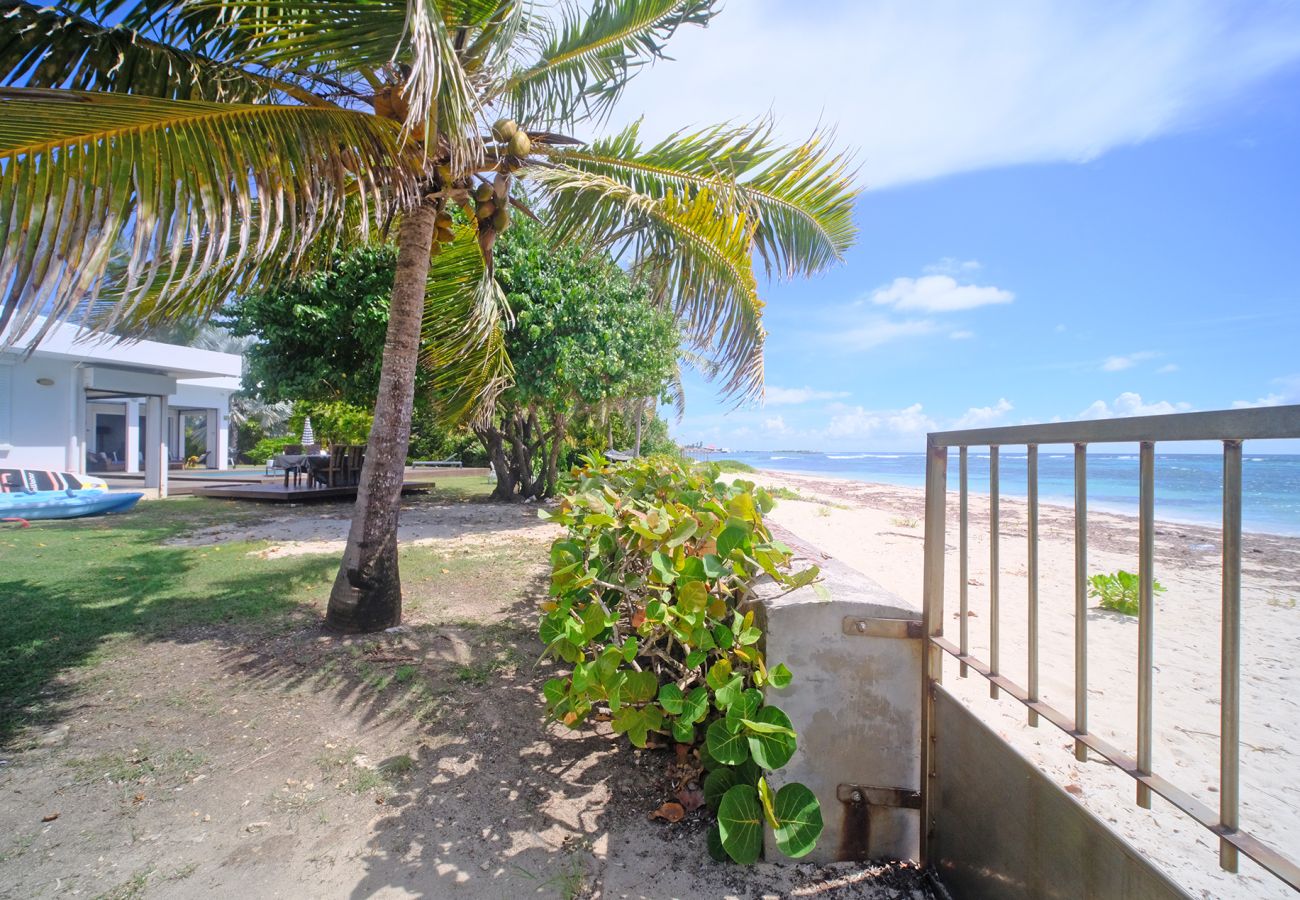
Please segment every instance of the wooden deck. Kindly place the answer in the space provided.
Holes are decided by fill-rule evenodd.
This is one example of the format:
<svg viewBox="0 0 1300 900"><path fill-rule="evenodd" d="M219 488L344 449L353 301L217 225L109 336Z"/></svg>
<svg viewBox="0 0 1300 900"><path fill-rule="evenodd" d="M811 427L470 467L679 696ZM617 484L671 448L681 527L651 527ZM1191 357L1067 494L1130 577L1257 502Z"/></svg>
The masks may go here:
<svg viewBox="0 0 1300 900"><path fill-rule="evenodd" d="M280 479L258 483L246 483L210 485L195 489L191 492L198 496L226 499L263 501L268 502L304 502L348 500L355 499L359 489L356 485L329 487L294 485L285 486ZM436 485L433 480L405 481L400 489L403 495L428 491Z"/></svg>

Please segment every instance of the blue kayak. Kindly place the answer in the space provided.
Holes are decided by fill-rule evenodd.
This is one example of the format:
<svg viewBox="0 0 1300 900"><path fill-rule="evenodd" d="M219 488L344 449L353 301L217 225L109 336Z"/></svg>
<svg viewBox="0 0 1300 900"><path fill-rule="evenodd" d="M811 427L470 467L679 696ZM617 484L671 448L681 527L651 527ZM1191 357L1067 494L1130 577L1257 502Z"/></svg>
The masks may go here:
<svg viewBox="0 0 1300 900"><path fill-rule="evenodd" d="M72 518L127 511L134 507L144 494L136 492L114 493L97 489L70 490L0 493L0 518L19 518L31 520Z"/></svg>

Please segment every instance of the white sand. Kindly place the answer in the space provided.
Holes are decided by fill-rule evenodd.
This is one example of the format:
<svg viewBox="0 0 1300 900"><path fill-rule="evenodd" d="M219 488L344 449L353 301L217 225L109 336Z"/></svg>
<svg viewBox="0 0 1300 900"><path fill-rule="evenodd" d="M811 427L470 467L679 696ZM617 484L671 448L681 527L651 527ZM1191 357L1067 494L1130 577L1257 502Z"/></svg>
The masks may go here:
<svg viewBox="0 0 1300 900"><path fill-rule="evenodd" d="M1284 853L1300 858L1300 647L1300 539L1248 534L1244 539L1241 750L1241 826ZM1157 523L1156 578L1169 589L1156 599L1154 770L1214 809L1218 808L1220 549L1215 529ZM975 674L963 681L950 660L944 684L970 703L1005 737L1128 839L1156 859L1175 880L1199 897L1295 898L1294 892L1243 856L1240 876L1223 873L1217 867L1217 841L1202 827L1157 797L1152 812L1135 807L1135 782L1099 757L1076 763L1071 739L1047 722L1028 728L1025 709L1013 700L990 701L987 682ZM759 475L760 482L791 487L820 502L780 501L770 518L920 607L923 546L923 491L915 489L769 473ZM1071 716L1074 710L1073 511L1045 505L1040 512L1040 677L1042 698ZM1135 754L1137 626L1134 618L1094 608L1088 619L1090 729L1126 752ZM1001 506L1001 673L1026 685L1027 533L1024 503L1003 499ZM972 653L988 661L989 595L988 502L971 494L968 628ZM1089 517L1089 573L1137 569L1137 531L1135 519L1093 512ZM945 636L958 641L957 523L955 495L950 498Z"/></svg>

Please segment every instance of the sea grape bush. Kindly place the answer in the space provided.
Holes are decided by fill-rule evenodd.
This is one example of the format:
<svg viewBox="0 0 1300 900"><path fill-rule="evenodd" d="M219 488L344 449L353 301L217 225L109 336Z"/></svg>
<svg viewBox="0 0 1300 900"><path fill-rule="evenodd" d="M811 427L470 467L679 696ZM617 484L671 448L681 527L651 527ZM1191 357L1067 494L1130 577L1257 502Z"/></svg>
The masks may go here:
<svg viewBox="0 0 1300 900"><path fill-rule="evenodd" d="M761 855L764 823L773 829L777 846L788 856L800 857L812 850L822 830L821 810L809 788L796 782L771 791L764 773L786 766L798 743L788 715L765 699L764 688L783 689L793 677L785 664L767 665L762 632L748 603L754 582L765 575L789 590L812 583L818 575L816 567L790 572L791 550L772 538L761 517L774 505L769 494L749 482L720 483L717 467L685 464L663 457L612 465L597 455L583 460L558 508L541 514L568 529L552 546L550 599L543 605L540 634L548 653L573 667L565 676L550 679L543 688L550 715L574 729L597 713L610 715L613 729L641 748L658 736L697 747L705 773L702 786L706 804L718 815L708 837L713 857L751 864Z"/></svg>
<svg viewBox="0 0 1300 900"><path fill-rule="evenodd" d="M1140 592L1138 575L1122 570L1112 573L1096 574L1089 579L1088 596L1098 600L1101 608L1133 616L1138 615L1140 610ZM1166 588L1153 578L1153 594L1165 593Z"/></svg>

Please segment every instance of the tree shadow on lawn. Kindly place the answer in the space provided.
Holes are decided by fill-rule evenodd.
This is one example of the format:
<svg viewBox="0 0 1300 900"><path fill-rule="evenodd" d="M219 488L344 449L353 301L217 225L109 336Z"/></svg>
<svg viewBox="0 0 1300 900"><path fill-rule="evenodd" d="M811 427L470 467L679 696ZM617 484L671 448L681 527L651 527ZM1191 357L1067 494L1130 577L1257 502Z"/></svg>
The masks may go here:
<svg viewBox="0 0 1300 900"><path fill-rule="evenodd" d="M356 899L396 890L411 896L515 897L521 893L568 897L586 896L614 842L625 842L629 822L636 833L662 830L644 819L667 796L669 751L634 751L606 726L573 730L546 720L541 685L559 671L553 661L539 660L543 648L534 631L537 599L545 594L547 578L541 575L515 587L520 594L498 622L415 622L399 633L328 639L315 630L275 639L262 646L233 651L226 662L229 673L276 690L329 693L342 718L350 716L371 743L394 750L371 764L385 815L374 824L356 865L365 871L350 893ZM703 818L674 827L674 836L699 856L704 847ZM648 864L655 870L666 862L660 850Z"/></svg>
<svg viewBox="0 0 1300 900"><path fill-rule="evenodd" d="M173 524L116 522L114 528L36 528L0 535L0 547L6 558L0 581L0 746L8 745L25 725L52 725L62 714L56 711L76 688L66 672L89 664L117 638L188 640L202 638L214 625L257 625L307 607L313 589L333 576L337 561L324 557L301 557L247 564L245 544L195 550L158 545L177 530Z"/></svg>

